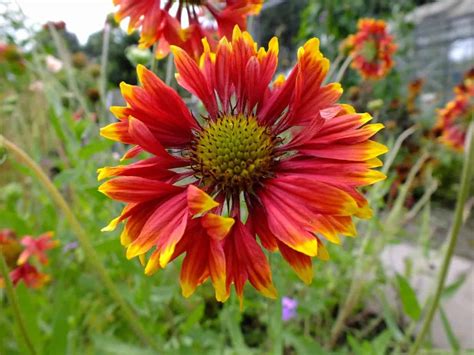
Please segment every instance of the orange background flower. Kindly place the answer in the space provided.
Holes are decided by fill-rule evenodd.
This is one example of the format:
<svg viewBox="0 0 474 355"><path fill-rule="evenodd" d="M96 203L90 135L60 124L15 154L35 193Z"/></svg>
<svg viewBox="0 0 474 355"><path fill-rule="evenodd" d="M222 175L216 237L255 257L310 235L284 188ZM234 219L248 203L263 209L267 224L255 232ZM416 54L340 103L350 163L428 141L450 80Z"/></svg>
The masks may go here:
<svg viewBox="0 0 474 355"><path fill-rule="evenodd" d="M157 43L156 56L161 59L168 54L170 45L176 45L184 49L191 57L198 59L204 49L201 40L205 37L211 45L217 44L217 39L226 36L231 37L233 26L238 25L242 30L246 28L247 16L259 14L264 0L179 0L175 1L153 0L113 0L115 5L119 7L114 19L118 22L129 16L129 33L137 28L141 30L140 47L147 48ZM209 23L209 17L213 19L214 23Z"/></svg>
<svg viewBox="0 0 474 355"><path fill-rule="evenodd" d="M379 20L368 18L358 20L358 32L349 37L349 44L352 48L351 54L353 58L352 67L360 72L362 77L369 79L381 79L389 72L394 65L393 56L397 48L392 37L388 33L386 24L383 20Z"/></svg>

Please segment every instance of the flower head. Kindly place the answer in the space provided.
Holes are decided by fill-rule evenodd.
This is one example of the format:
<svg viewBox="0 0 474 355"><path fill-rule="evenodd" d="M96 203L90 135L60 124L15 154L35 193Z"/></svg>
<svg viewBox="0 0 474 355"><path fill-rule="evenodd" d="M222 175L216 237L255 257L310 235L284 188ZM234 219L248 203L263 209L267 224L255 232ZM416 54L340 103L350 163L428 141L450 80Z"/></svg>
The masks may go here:
<svg viewBox="0 0 474 355"><path fill-rule="evenodd" d="M362 77L369 79L381 79L387 74L394 65L393 56L397 48L392 37L388 33L386 23L382 20L378 20L369 18L359 19L358 26L358 32L354 35L349 37L349 43L347 45L352 47L351 54L353 57L352 67L360 72Z"/></svg>
<svg viewBox="0 0 474 355"><path fill-rule="evenodd" d="M0 252L4 257L8 266L13 268L16 264L17 259L21 252L22 247L15 232L9 229L0 230Z"/></svg>
<svg viewBox="0 0 474 355"><path fill-rule="evenodd" d="M297 64L287 78L280 76L271 84L278 62L278 41L273 37L267 49L258 48L250 35L236 27L230 41L223 37L215 51L203 40L205 50L198 65L182 48L173 47L178 83L203 103L206 113L191 112L179 95L143 66L137 68L141 87L122 84L121 91L127 103L127 107L111 107L119 121L103 128L100 133L106 138L132 145L123 159L135 157L144 152L149 156L130 164L99 169L99 179L112 177L98 189L109 197L126 203L124 211L103 230L113 230L121 221L126 223L120 238L129 258L138 257L145 264L145 274L152 274L182 254L186 254L183 261L180 280L184 297L191 295L198 285L210 278L215 288L218 301L226 301L233 283L240 300L247 281L265 296L276 297L269 264L262 247L273 252L279 251L304 282L310 283L312 279L312 258L329 259L323 239L336 244L340 243L339 235L354 236L356 232L351 217L370 218L371 210L358 188L386 178L383 174L371 169L382 164L376 157L387 151L386 147L369 139L384 126L380 124L367 124L371 115L356 113L352 107L337 103L343 91L339 83L323 84L330 62L319 52L319 41L314 37L298 50Z"/></svg>
<svg viewBox="0 0 474 355"><path fill-rule="evenodd" d="M282 320L286 322L297 317L297 311L298 301L294 299L287 297L283 297L281 301L282 305Z"/></svg>
<svg viewBox="0 0 474 355"><path fill-rule="evenodd" d="M59 243L57 240L53 240L53 232L48 232L43 234L36 238L30 236L26 236L21 239L21 243L24 248L18 259L18 265L22 265L32 258L33 256L37 258L40 263L44 264L48 264L48 260L47 256L45 252L50 249L57 247Z"/></svg>
<svg viewBox="0 0 474 355"><path fill-rule="evenodd" d="M463 82L454 88L455 97L447 103L445 107L439 110L437 121L432 131L439 137L439 141L449 147L457 151L463 151L465 143L466 135L468 126L474 115L474 67L465 74Z"/></svg>
<svg viewBox="0 0 474 355"><path fill-rule="evenodd" d="M145 49L158 42L156 56L160 59L169 53L169 45L177 45L186 50L191 57L198 59L203 50L201 39L205 36L211 44L216 43L216 39L225 36L230 36L235 25L245 29L247 16L258 14L262 6L264 0L135 0L113 0L115 5L119 7L114 19L118 22L125 18L129 17L129 31L136 29L141 29L140 46Z"/></svg>
<svg viewBox="0 0 474 355"><path fill-rule="evenodd" d="M460 95L465 94L474 97L474 67L473 67L464 74L464 77L462 83L454 88L454 90L455 94Z"/></svg>
<svg viewBox="0 0 474 355"><path fill-rule="evenodd" d="M46 283L50 281L50 276L46 274L40 272L36 267L29 263L26 263L19 266L10 272L10 277L15 287L22 280L28 288L39 288L46 284Z"/></svg>
<svg viewBox="0 0 474 355"><path fill-rule="evenodd" d="M39 271L32 263L31 256L36 256L39 262L46 264L48 261L45 251L57 246L58 242L51 240L52 236L51 232L45 233L36 239L29 236L18 239L15 232L8 229L0 230L0 251L6 259L10 272L10 278L15 286L22 280L28 288L37 288L41 287L50 280L49 276ZM0 278L0 288L4 287L4 280Z"/></svg>
<svg viewBox="0 0 474 355"><path fill-rule="evenodd" d="M438 111L438 119L436 124L434 130L440 133L439 140L442 143L456 151L463 151L465 142L468 124L474 113L474 96L466 94L458 94L454 99L448 102L444 108Z"/></svg>

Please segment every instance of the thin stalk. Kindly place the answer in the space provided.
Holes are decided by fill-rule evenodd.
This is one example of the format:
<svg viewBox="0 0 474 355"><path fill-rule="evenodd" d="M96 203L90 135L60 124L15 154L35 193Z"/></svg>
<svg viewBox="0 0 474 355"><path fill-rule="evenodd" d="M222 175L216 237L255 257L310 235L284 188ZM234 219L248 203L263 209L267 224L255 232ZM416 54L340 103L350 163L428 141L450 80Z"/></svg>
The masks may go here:
<svg viewBox="0 0 474 355"><path fill-rule="evenodd" d="M408 193L413 184L414 180L426 161L429 157L429 152L424 152L417 160L416 162L410 170L406 180L404 184L398 190L398 195L391 210L386 219L385 226L387 230L391 231L400 227L400 223L402 211L408 195Z"/></svg>
<svg viewBox="0 0 474 355"><path fill-rule="evenodd" d="M384 161L384 165L382 169L382 173L387 174L395 159L400 149L403 142L418 129L417 125L413 125L401 133L398 137L394 145L390 150L390 152L387 156L386 160Z"/></svg>
<svg viewBox="0 0 474 355"><path fill-rule="evenodd" d="M453 223L450 230L448 238L448 245L445 252L441 268L438 277L435 294L429 306L427 316L425 317L420 330L410 351L410 355L417 354L423 340L430 328L433 319L438 307L455 247L457 242L458 235L463 223L463 215L464 205L468 197L471 178L472 178L474 162L474 122L471 122L466 139L465 154L461 180L461 185L458 193Z"/></svg>
<svg viewBox="0 0 474 355"><path fill-rule="evenodd" d="M237 301L236 296L232 294L230 298L224 305L223 311L221 313L221 318L223 327L225 327L228 333L233 347L237 353L245 353L249 352L244 339L239 325L240 321L241 313L237 311Z"/></svg>
<svg viewBox="0 0 474 355"><path fill-rule="evenodd" d="M355 267L348 293L344 303L342 307L339 311L335 323L331 330L330 338L326 346L330 349L334 348L341 334L345 327L346 321L358 303L364 283L363 281L365 265L363 258L366 250L367 250L374 228L372 223L370 225L362 245L358 252L359 256L355 259L360 261L355 266Z"/></svg>
<svg viewBox="0 0 474 355"><path fill-rule="evenodd" d="M7 296L10 304L12 308L14 317L19 329L22 338L28 349L31 354L37 354L32 341L28 333L21 311L14 287L10 278L6 262L2 253L0 253L0 271L4 281Z"/></svg>
<svg viewBox="0 0 474 355"><path fill-rule="evenodd" d="M339 69L336 75L334 82L336 82L336 83L341 81L344 75L352 60L352 56L347 56L347 57Z"/></svg>
<svg viewBox="0 0 474 355"><path fill-rule="evenodd" d="M152 339L146 333L135 313L122 296L109 276L92 245L87 234L73 213L71 209L61 194L36 162L31 159L23 150L2 136L0 134L0 146L4 147L10 152L17 157L18 161L28 167L47 191L52 199L63 213L66 219L70 224L87 258L86 259L92 269L96 272L102 283L118 306L120 307L125 320L143 343L158 350L159 349Z"/></svg>
<svg viewBox="0 0 474 355"><path fill-rule="evenodd" d="M421 210L430 200L432 195L437 189L439 185L438 181L437 180L433 180L425 191L423 195L406 215L403 223L405 224L417 216L417 215Z"/></svg>
<svg viewBox="0 0 474 355"><path fill-rule="evenodd" d="M88 117L90 117L91 113L84 97L80 91L79 87L77 83L71 63L71 58L69 52L54 26L48 23L48 27L60 57L64 65L67 80L69 88L74 94L82 108Z"/></svg>
<svg viewBox="0 0 474 355"><path fill-rule="evenodd" d="M157 60L156 56L157 44L155 43L152 48L152 60L150 66L150 70L154 73L156 74L157 70Z"/></svg>
<svg viewBox="0 0 474 355"><path fill-rule="evenodd" d="M281 296L275 300L267 299L268 308L270 312L269 313L269 319L270 323L269 330L269 334L272 340L272 348L271 353L275 355L279 355L283 354L283 350L284 346L283 341L283 329L284 329L282 317L282 301ZM278 266L278 262L272 252L268 252L268 257L271 268L276 270L273 274L273 282L277 288L281 288L283 282L282 281Z"/></svg>
<svg viewBox="0 0 474 355"><path fill-rule="evenodd" d="M170 53L168 56L167 60L166 73L165 83L169 86L170 86L173 75L174 64L173 55Z"/></svg>
<svg viewBox="0 0 474 355"><path fill-rule="evenodd" d="M324 84L328 84L327 83L330 79L334 73L335 71L339 66L344 57L342 54L339 54L331 65L328 73L324 81Z"/></svg>
<svg viewBox="0 0 474 355"><path fill-rule="evenodd" d="M102 106L104 113L108 112L106 101L107 87L107 65L108 61L110 40L111 26L107 20L104 26L103 32L101 60L100 72L99 83L99 89L101 100Z"/></svg>

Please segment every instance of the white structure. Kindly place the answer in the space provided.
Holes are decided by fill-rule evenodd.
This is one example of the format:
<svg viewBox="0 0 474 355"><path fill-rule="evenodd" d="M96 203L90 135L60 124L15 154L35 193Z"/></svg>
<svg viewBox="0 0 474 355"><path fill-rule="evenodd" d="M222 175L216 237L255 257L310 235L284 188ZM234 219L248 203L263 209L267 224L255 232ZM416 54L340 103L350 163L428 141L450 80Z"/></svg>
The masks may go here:
<svg viewBox="0 0 474 355"><path fill-rule="evenodd" d="M440 99L444 102L450 99L452 95L452 88L461 81L463 73L474 66L474 0L441 0L434 3L424 5L419 7L409 15L407 19L415 24L414 39L414 51L412 60L410 64L415 76L426 78L425 92L434 92L438 94Z"/></svg>

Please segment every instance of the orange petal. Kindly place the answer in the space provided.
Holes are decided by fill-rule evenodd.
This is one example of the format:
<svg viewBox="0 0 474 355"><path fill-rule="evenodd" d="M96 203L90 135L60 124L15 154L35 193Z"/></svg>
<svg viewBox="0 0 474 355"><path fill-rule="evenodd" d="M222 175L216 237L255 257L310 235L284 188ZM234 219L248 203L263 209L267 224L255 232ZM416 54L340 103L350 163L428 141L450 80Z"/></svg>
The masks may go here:
<svg viewBox="0 0 474 355"><path fill-rule="evenodd" d="M226 265L225 256L222 244L219 241L210 239L209 242L209 271L215 291L216 300L220 302L225 302L229 296L229 292L227 292L226 283Z"/></svg>
<svg viewBox="0 0 474 355"><path fill-rule="evenodd" d="M211 213L208 213L203 217L201 222L203 227L205 228L209 236L217 240L221 240L225 238L230 231L235 222L234 218L225 217Z"/></svg>
<svg viewBox="0 0 474 355"><path fill-rule="evenodd" d="M187 198L189 211L193 215L204 213L220 205L218 202L214 201L214 199L206 193L197 187L193 185L188 185L188 192Z"/></svg>

